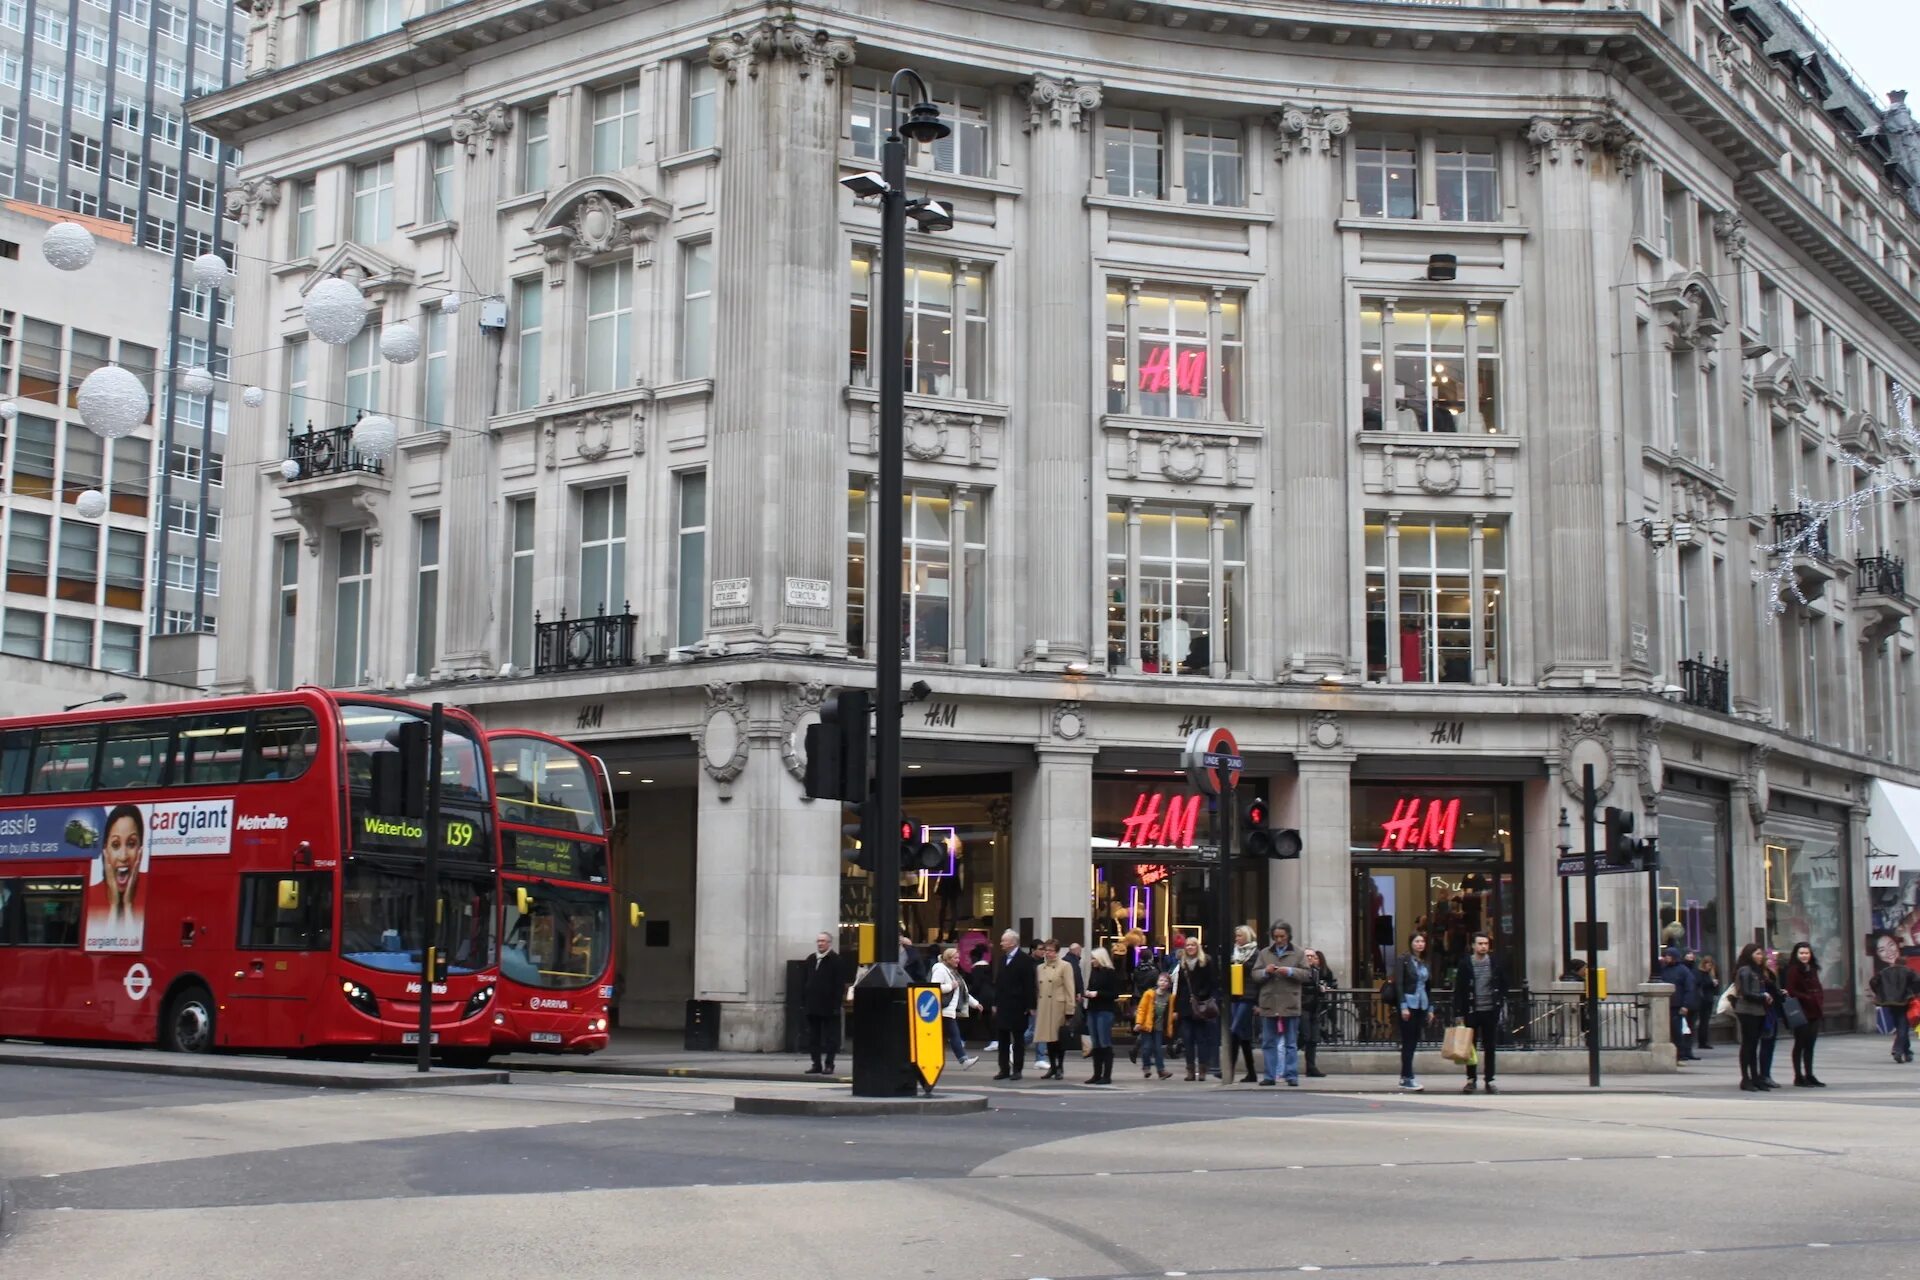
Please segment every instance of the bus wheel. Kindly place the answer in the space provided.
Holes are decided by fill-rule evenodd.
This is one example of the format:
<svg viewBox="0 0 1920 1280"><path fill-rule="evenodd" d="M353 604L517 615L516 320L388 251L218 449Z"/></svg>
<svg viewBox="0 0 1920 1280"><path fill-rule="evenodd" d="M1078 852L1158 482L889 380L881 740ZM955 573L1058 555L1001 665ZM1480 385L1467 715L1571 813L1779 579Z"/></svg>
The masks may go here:
<svg viewBox="0 0 1920 1280"><path fill-rule="evenodd" d="M168 1005L161 1031L162 1047L170 1051L189 1053L205 1053L213 1050L215 1033L215 1008L212 996L205 987L196 984L183 989Z"/></svg>

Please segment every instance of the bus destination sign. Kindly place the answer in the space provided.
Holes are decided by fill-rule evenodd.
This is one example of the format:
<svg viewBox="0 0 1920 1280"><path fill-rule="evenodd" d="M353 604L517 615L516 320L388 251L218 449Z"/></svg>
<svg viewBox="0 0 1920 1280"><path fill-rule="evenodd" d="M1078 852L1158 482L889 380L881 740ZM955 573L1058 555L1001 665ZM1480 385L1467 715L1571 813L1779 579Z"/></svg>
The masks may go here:
<svg viewBox="0 0 1920 1280"><path fill-rule="evenodd" d="M508 830L503 833L507 866L519 872L562 880L603 882L606 873L604 852L594 843L568 839L564 837L516 830Z"/></svg>
<svg viewBox="0 0 1920 1280"><path fill-rule="evenodd" d="M357 833L361 847L383 847L425 848L426 825L424 820L398 816L362 813L358 815ZM487 854L482 844L480 825L468 818L449 817L442 819L442 850L456 856L485 858Z"/></svg>

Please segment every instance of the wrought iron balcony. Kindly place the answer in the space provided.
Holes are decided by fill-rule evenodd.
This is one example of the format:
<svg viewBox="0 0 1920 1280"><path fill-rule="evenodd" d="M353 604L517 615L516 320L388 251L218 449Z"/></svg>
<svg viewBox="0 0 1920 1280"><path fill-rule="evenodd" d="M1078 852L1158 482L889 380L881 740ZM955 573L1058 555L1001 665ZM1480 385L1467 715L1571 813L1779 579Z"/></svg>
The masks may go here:
<svg viewBox="0 0 1920 1280"><path fill-rule="evenodd" d="M1683 659L1679 664L1681 684L1684 690L1683 701L1689 705L1726 713L1731 712L1729 668L1725 660L1716 660L1710 663L1701 655L1693 659Z"/></svg>
<svg viewBox="0 0 1920 1280"><path fill-rule="evenodd" d="M299 464L300 472L299 479L356 473L384 474L382 460L361 453L352 444L353 424L328 429L316 430L310 421L303 433L289 428L287 457Z"/></svg>
<svg viewBox="0 0 1920 1280"><path fill-rule="evenodd" d="M592 616L568 618L564 607L558 620L541 621L539 612L535 613L535 673L539 674L624 667L635 663L634 639L637 619L627 604L621 614L608 615L601 611Z"/></svg>
<svg viewBox="0 0 1920 1280"><path fill-rule="evenodd" d="M1790 550L1791 555L1810 557L1824 563L1831 558L1827 521L1817 519L1809 512L1800 510L1789 512L1774 511L1772 518L1776 546Z"/></svg>
<svg viewBox="0 0 1920 1280"><path fill-rule="evenodd" d="M1874 595L1898 599L1904 597L1904 560L1882 551L1880 555L1861 557L1856 563L1856 591L1860 596Z"/></svg>

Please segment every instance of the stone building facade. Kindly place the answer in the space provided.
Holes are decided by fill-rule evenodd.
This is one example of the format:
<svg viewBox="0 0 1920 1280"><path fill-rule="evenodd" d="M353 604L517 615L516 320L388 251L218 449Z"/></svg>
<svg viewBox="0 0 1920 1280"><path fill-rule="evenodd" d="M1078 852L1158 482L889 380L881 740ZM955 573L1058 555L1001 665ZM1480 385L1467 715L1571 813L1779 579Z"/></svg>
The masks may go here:
<svg viewBox="0 0 1920 1280"><path fill-rule="evenodd" d="M720 1001L723 1044L768 1048L779 1038L785 968L822 926L861 920L866 881L843 862L840 808L801 796L801 739L826 690L871 681L865 563L874 500L876 392L866 351L879 218L838 180L876 166L893 69L923 73L955 135L912 156L911 184L954 205L951 232L909 236L905 656L931 694L906 712L907 815L949 858L906 886L914 938L1021 930L1097 940L1137 927L1158 946L1203 920L1176 761L1194 726L1232 727L1276 823L1303 831L1304 857L1235 872L1235 917L1285 916L1357 986L1419 925L1453 945L1487 927L1536 985L1558 976L1569 931L1555 831L1591 764L1606 803L1659 819L1663 871L1608 877L1601 896L1615 986L1643 975L1656 936L1730 956L1744 940L1814 941L1851 1008L1867 911L1870 778L1914 779L1920 762L1906 501L1886 499L1777 558L1807 499L1844 493L1852 455L1886 450L1920 363L1913 121L1837 77L1811 37L1774 6L1530 4L1485 9L1364 3L886 4L846 10L468 0L368 34L345 1L261 4L246 83L199 102L194 122L245 150L244 181L289 192L242 229L237 378L270 390L261 411L238 410L229 456L227 580L260 607L221 619L220 689L323 683L409 689L593 744L613 769L623 806L621 883L649 915L621 944L623 1021L677 1025L687 999ZM309 339L301 302L328 275L360 284L374 325L415 327L425 349L408 365ZM384 461L351 451L352 417L371 408L401 427ZM332 432L294 442L302 468L283 479L281 442L298 403ZM288 252L300 204L314 212L312 258Z"/></svg>

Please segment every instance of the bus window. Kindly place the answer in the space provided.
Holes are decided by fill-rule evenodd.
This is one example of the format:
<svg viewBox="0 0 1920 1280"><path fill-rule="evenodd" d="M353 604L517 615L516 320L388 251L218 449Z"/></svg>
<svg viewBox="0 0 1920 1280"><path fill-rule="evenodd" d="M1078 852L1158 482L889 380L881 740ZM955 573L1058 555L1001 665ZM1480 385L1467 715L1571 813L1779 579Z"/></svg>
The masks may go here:
<svg viewBox="0 0 1920 1280"><path fill-rule="evenodd" d="M172 725L170 721L135 721L108 724L100 761L98 786L103 789L158 786L162 783L169 748Z"/></svg>
<svg viewBox="0 0 1920 1280"><path fill-rule="evenodd" d="M0 795L19 795L25 793L30 772L29 767L31 753L32 735L31 730L15 730L0 736Z"/></svg>
<svg viewBox="0 0 1920 1280"><path fill-rule="evenodd" d="M61 793L92 790L95 760L100 732L100 724L53 725L40 731L32 761L32 791L36 793Z"/></svg>
<svg viewBox="0 0 1920 1280"><path fill-rule="evenodd" d="M244 771L244 781L286 780L302 776L316 755L319 735L318 723L306 707L291 706L261 711L256 717Z"/></svg>
<svg viewBox="0 0 1920 1280"><path fill-rule="evenodd" d="M331 950L333 874L327 872L249 874L242 876L238 944L243 949ZM280 883L289 880L297 884L297 904L288 909L281 904Z"/></svg>
<svg viewBox="0 0 1920 1280"><path fill-rule="evenodd" d="M499 816L506 821L552 830L597 835L603 834L597 797L598 778L587 757L541 739L494 734L488 739L494 774Z"/></svg>
<svg viewBox="0 0 1920 1280"><path fill-rule="evenodd" d="M21 932L18 941L21 945L74 947L80 944L80 925L84 882L80 877L16 879L12 884L19 896Z"/></svg>
<svg viewBox="0 0 1920 1280"><path fill-rule="evenodd" d="M246 714L241 711L189 717L181 720L170 777L172 785L200 785L237 782L240 778L246 732Z"/></svg>
<svg viewBox="0 0 1920 1280"><path fill-rule="evenodd" d="M343 704L342 711L349 785L356 791L369 792L372 786L372 756L397 749L399 725L421 717L405 711L365 704ZM443 801L483 801L488 799L476 742L463 729L449 724L443 738L441 780Z"/></svg>

